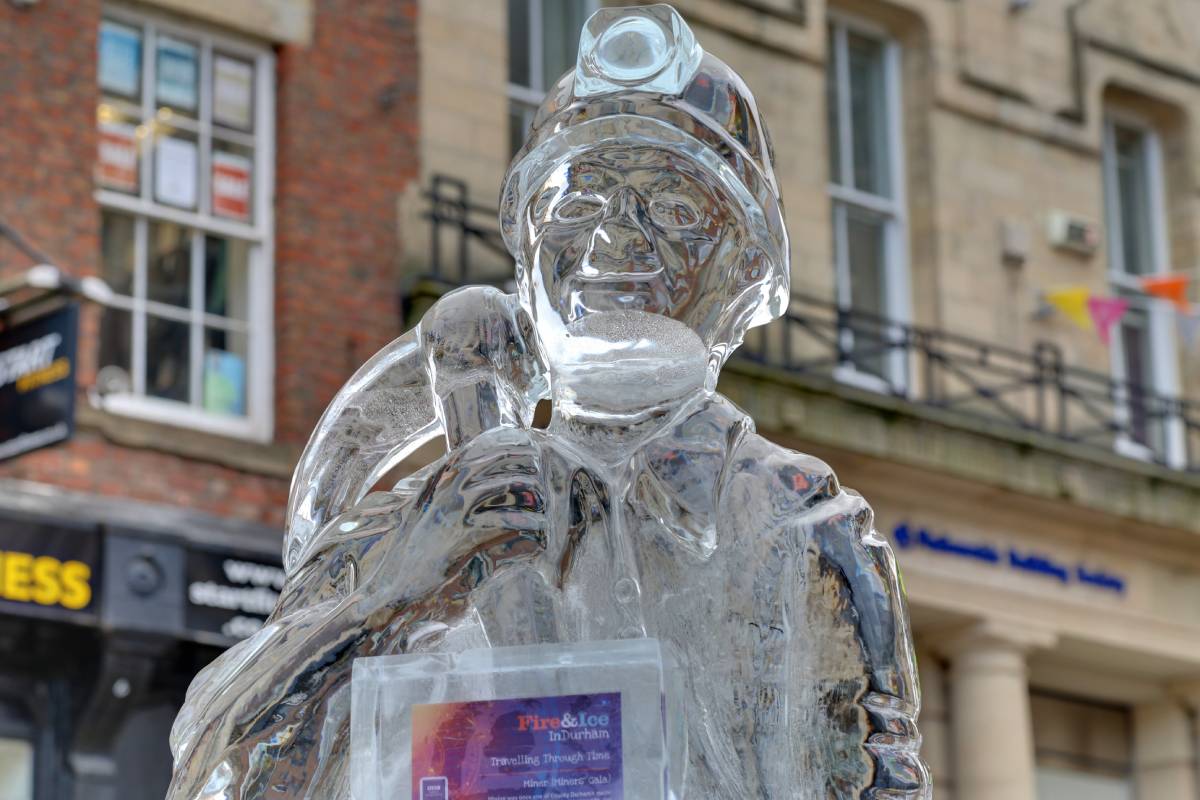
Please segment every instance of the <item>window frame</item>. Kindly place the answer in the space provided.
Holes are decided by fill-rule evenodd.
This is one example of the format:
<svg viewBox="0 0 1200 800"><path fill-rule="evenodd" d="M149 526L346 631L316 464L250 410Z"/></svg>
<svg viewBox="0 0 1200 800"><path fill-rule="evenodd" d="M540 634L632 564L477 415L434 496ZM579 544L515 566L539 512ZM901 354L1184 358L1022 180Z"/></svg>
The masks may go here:
<svg viewBox="0 0 1200 800"><path fill-rule="evenodd" d="M207 136L210 146L197 148L197 209L180 209L153 200L153 136L142 136L138 151L139 189L137 196L96 185L92 194L102 211L124 214L133 219L135 234L132 295L112 297L104 306L129 312L132 392L106 395L98 399L99 406L110 413L236 438L265 442L272 438L274 421L274 163L276 154L275 123L275 56L269 47L204 24L105 3L100 19L137 28L143 34L139 100L122 107L136 110L143 124L158 113L154 87L157 36L166 34L198 45L198 101L195 121L183 127L200 142ZM246 321L246 414L241 417L210 412L189 403L148 396L144 393L146 348L147 309L164 318L177 319L186 315L189 328L200 325L202 338L205 313L198 308L203 287L203 251L205 234L239 240L248 244ZM217 124L222 140L253 147L251 223L221 218L202 210L211 206L212 129L211 89L214 52L235 57L254 64L253 133ZM174 223L191 231L191 307L163 315L146 296L148 226L152 222ZM202 370L203 343L193 333L190 337L189 363L193 382ZM104 102L103 91L97 86L99 102Z"/></svg>
<svg viewBox="0 0 1200 800"><path fill-rule="evenodd" d="M884 313L888 320L897 323L886 331L888 338L899 346L904 337L902 326L912 318L910 281L905 148L902 113L901 45L887 29L868 20L831 9L826 18L833 46L826 58L826 71L835 71L835 88L839 162L838 170L849 186L840 182L837 175L830 175L827 186L831 202L836 305L843 310L852 311L852 295L847 232L848 207L853 207L884 219ZM853 187L853 123L851 109L848 36L851 32L877 41L883 46L884 104L890 198ZM910 361L905 350L897 345L886 352L884 360L885 377L881 377L859 369L853 364L837 364L833 376L841 382L874 392L907 396L911 390ZM841 351L852 352L853 331L841 328L838 332Z"/></svg>
<svg viewBox="0 0 1200 800"><path fill-rule="evenodd" d="M516 105L523 109L523 119L530 120L542 103L550 87L538 87L544 78L543 27L543 9L545 2L559 2L563 0L519 0L527 5L529 26L529 65L530 86L506 81L508 105L508 112L511 116ZM584 0L584 11L589 16L600 8L600 0ZM506 29L506 42L511 41L511 33ZM507 58L512 59L514 55L510 51ZM524 130L528 130L528 124L523 124Z"/></svg>
<svg viewBox="0 0 1200 800"><path fill-rule="evenodd" d="M1165 179L1162 170L1162 148L1158 132L1147 119L1124 110L1107 109L1103 120L1102 163L1102 184L1107 246L1106 283L1114 293L1124 291L1142 294L1138 278L1126 269L1117 172L1116 133L1118 127L1137 132L1142 138L1142 160L1147 184L1151 270L1144 275L1164 275L1170 272L1169 242L1165 206ZM1176 398L1180 392L1178 355L1172 323L1172 310L1160 301L1144 299L1150 345L1150 390L1164 398ZM1161 459L1174 470L1186 467L1183 423L1177 415L1162 420L1162 454L1121 432L1114 439L1114 450L1121 455L1151 462ZM1114 404L1115 421L1123 427L1129 424L1132 412L1124 383L1128 380L1123 334L1119 325L1114 328L1109 354L1110 372L1116 382Z"/></svg>

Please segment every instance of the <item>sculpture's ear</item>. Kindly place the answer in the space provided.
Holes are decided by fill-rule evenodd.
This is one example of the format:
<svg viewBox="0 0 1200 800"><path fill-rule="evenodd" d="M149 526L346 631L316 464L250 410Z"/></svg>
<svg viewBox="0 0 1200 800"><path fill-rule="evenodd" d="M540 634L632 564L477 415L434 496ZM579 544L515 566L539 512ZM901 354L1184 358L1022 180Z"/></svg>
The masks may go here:
<svg viewBox="0 0 1200 800"><path fill-rule="evenodd" d="M719 366L742 344L746 333L751 328L764 325L783 315L786 310L790 288L787 272L776 264L765 250L754 245L743 249L741 262L725 288L731 297L722 312L710 345Z"/></svg>

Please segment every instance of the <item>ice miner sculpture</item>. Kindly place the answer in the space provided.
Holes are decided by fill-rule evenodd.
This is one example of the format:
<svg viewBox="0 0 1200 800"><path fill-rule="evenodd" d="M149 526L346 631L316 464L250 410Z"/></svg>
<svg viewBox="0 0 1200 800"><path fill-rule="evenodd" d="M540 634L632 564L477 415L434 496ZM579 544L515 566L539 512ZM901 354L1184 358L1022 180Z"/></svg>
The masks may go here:
<svg viewBox="0 0 1200 800"><path fill-rule="evenodd" d="M918 692L910 634L893 554L872 528L872 513L861 497L842 488L826 464L763 439L745 414L715 391L718 373L747 330L782 315L789 298L788 243L766 130L748 88L727 65L701 49L676 11L660 6L600 9L585 25L577 65L550 92L503 183L500 214L504 240L516 261L518 292L471 286L443 296L414 329L383 349L351 379L326 410L296 470L288 512L285 590L267 626L217 659L195 679L171 735L175 766L170 800L349 798L351 665L357 658L404 653L454 653L480 647L651 638L659 641L676 675L668 797L685 800L764 798L929 798L929 777L918 755ZM441 434L448 454L386 492L366 491L414 447ZM531 428L534 404L550 398L553 416L546 430Z"/></svg>

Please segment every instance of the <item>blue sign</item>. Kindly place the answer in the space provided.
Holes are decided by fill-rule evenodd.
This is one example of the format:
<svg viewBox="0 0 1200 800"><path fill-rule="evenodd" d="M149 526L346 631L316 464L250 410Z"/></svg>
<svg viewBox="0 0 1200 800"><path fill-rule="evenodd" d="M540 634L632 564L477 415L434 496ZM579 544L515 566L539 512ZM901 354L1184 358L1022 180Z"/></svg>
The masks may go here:
<svg viewBox="0 0 1200 800"><path fill-rule="evenodd" d="M195 45L180 40L160 35L157 46L157 80L155 96L157 102L185 110L194 111L197 107L198 50Z"/></svg>
<svg viewBox="0 0 1200 800"><path fill-rule="evenodd" d="M1071 566L1034 552L1022 552L1015 548L1001 548L985 543L968 542L955 539L948 534L936 535L922 527L914 531L904 522L893 528L893 537L899 550L922 549L941 554L979 561L989 564L1040 575L1065 584L1077 583L1124 594L1126 586L1124 579L1099 569L1091 570L1081 564Z"/></svg>
<svg viewBox="0 0 1200 800"><path fill-rule="evenodd" d="M103 91L135 99L139 93L141 74L141 34L137 29L109 21L104 21L101 25L99 40L99 82Z"/></svg>

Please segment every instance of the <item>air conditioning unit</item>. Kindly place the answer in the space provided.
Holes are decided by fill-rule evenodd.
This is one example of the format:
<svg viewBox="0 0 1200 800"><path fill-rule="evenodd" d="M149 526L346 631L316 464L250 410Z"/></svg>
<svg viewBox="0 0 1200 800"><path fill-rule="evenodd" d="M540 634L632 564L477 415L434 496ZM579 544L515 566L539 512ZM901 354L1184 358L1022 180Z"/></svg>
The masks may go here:
<svg viewBox="0 0 1200 800"><path fill-rule="evenodd" d="M1053 211L1049 218L1048 232L1050 241L1055 247L1071 251L1081 255L1090 256L1095 253L1099 245L1099 230L1097 224L1092 221L1060 211Z"/></svg>

